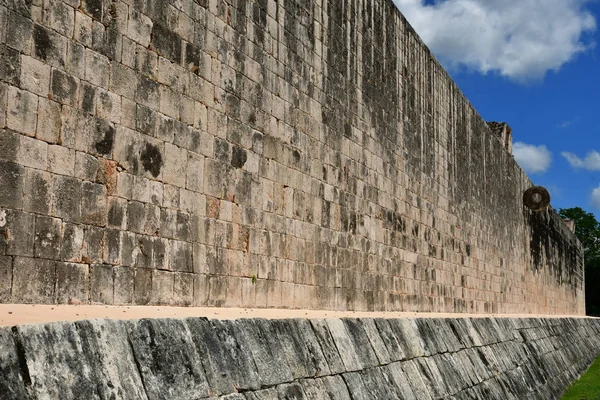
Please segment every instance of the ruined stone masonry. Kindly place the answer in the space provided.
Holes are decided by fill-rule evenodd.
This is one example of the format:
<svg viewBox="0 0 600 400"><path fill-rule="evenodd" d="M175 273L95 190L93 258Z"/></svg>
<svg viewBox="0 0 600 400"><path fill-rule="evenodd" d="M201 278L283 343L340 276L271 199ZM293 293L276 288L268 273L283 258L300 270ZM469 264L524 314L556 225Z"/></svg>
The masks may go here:
<svg viewBox="0 0 600 400"><path fill-rule="evenodd" d="M5 0L0 3L0 302L31 303L154 304L376 310L570 314L584 314L583 258L580 243L553 210L532 212L522 206L522 193L533 185L508 152L510 128L491 131L390 0Z"/></svg>
<svg viewBox="0 0 600 400"><path fill-rule="evenodd" d="M590 364L600 349L600 325L598 319L566 318L348 319L290 319L280 320L246 319L226 321L190 318L186 319L144 319L136 321L97 320L29 325L0 329L0 390L3 400L40 399L209 399L213 400L368 399L404 399L408 400L447 399L461 400L474 399L556 399Z"/></svg>

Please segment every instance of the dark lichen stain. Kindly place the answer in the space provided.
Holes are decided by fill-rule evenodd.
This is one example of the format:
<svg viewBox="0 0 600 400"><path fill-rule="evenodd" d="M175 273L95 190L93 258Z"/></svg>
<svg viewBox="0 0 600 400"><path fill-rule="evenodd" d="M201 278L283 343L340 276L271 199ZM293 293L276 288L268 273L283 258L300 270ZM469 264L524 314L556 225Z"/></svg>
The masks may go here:
<svg viewBox="0 0 600 400"><path fill-rule="evenodd" d="M233 147L231 165L236 168L240 168L244 165L247 160L247 155L245 150L241 148L237 147Z"/></svg>
<svg viewBox="0 0 600 400"><path fill-rule="evenodd" d="M45 61L47 60L48 50L51 49L52 45L50 38L48 34L45 29L35 24L33 39L34 37L35 52L36 56Z"/></svg>
<svg viewBox="0 0 600 400"><path fill-rule="evenodd" d="M102 139L95 143L95 147L96 151L101 154L106 155L110 154L112 150L115 130L114 127L104 121L98 121L96 127L98 133L96 137L102 137Z"/></svg>
<svg viewBox="0 0 600 400"><path fill-rule="evenodd" d="M83 88L82 103L81 107L85 112L92 113L94 112L95 87L91 85L84 85Z"/></svg>
<svg viewBox="0 0 600 400"><path fill-rule="evenodd" d="M294 149L292 153L293 157L294 164L299 164L300 162L301 157L299 151L295 149Z"/></svg>
<svg viewBox="0 0 600 400"><path fill-rule="evenodd" d="M102 16L102 1L100 0L86 0L82 2L82 6L87 13L93 18L97 20L101 20Z"/></svg>
<svg viewBox="0 0 600 400"><path fill-rule="evenodd" d="M160 173L161 168L163 163L161 154L158 147L154 146L147 142L145 149L142 151L140 159L141 159L142 165L145 171L149 171L152 175L155 179Z"/></svg>
<svg viewBox="0 0 600 400"><path fill-rule="evenodd" d="M534 271L547 268L550 275L554 277L559 284L567 283L571 286L572 290L576 290L579 282L576 278L578 269L583 263L582 259L583 255L580 249L575 242L570 242L566 240L558 225L557 220L547 212L537 212L525 211L528 215L526 216L529 227L531 231L530 242L530 253Z"/></svg>

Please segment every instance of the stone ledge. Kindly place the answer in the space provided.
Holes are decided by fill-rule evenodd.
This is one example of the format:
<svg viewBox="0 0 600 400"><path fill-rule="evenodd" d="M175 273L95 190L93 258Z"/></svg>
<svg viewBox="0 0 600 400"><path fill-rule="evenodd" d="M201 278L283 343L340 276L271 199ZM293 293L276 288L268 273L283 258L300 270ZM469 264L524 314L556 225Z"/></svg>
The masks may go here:
<svg viewBox="0 0 600 400"><path fill-rule="evenodd" d="M588 318L369 318L209 320L205 318L159 319L121 320L92 320L19 326L0 328L0 392L8 394L8 399L35 398L122 398L159 399L215 398L232 399L313 398L417 398L555 398L587 368L600 352L600 320Z"/></svg>

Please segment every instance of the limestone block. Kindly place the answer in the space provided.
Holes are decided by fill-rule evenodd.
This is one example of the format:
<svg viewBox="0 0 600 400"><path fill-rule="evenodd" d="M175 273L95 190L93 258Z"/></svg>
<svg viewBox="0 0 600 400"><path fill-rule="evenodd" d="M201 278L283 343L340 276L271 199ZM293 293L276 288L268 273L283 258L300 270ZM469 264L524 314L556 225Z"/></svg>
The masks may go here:
<svg viewBox="0 0 600 400"><path fill-rule="evenodd" d="M111 265L95 264L90 267L90 280L91 300L92 304L113 304L114 298L114 279L113 268Z"/></svg>
<svg viewBox="0 0 600 400"><path fill-rule="evenodd" d="M10 210L3 210L4 234L4 239L6 246L6 254L11 255L30 256L34 256L34 238L35 216L29 213L8 209Z"/></svg>
<svg viewBox="0 0 600 400"><path fill-rule="evenodd" d="M48 158L48 170L51 172L63 175L73 176L74 174L76 159L76 155L74 150L58 145L50 145L47 150ZM57 136L58 138L58 131Z"/></svg>
<svg viewBox="0 0 600 400"><path fill-rule="evenodd" d="M0 63L0 80L4 81L12 85L19 85L23 76L21 63L22 63L21 57L18 51L0 44L0 55L2 56L2 60Z"/></svg>
<svg viewBox="0 0 600 400"><path fill-rule="evenodd" d="M394 320L389 320L392 330L398 339L398 343L402 346L402 349L406 357L409 359L416 357L430 355L426 350L423 340L419 335L419 332L414 320L406 319L392 319Z"/></svg>
<svg viewBox="0 0 600 400"><path fill-rule="evenodd" d="M191 331L183 321L177 320L151 319L130 322L128 335L136 362L138 366L146 393L149 399L163 398L164 395L173 398L209 397L209 384L204 373L201 359L194 344Z"/></svg>
<svg viewBox="0 0 600 400"><path fill-rule="evenodd" d="M186 150L173 145L169 143L165 143L165 152L164 157L165 161L163 178L164 182L180 187L185 187L186 183L187 157L187 152Z"/></svg>
<svg viewBox="0 0 600 400"><path fill-rule="evenodd" d="M34 253L35 257L51 259L58 259L60 254L62 234L61 233L62 223L60 219L40 216L38 215L35 220L35 224Z"/></svg>
<svg viewBox="0 0 600 400"><path fill-rule="evenodd" d="M397 393L399 393L401 398L408 400L416 400L415 395L412 390L406 374L405 373L402 368L401 363L395 362L390 364L385 367L383 373L390 379L390 383L396 387Z"/></svg>
<svg viewBox="0 0 600 400"><path fill-rule="evenodd" d="M187 172L186 183L186 188L193 191L200 192L202 191L204 184L204 157L188 152Z"/></svg>
<svg viewBox="0 0 600 400"><path fill-rule="evenodd" d="M122 64L113 61L110 66L111 70L110 79L110 90L115 93L130 99L135 99L135 91L137 87L138 77L137 73L132 69L127 67Z"/></svg>
<svg viewBox="0 0 600 400"><path fill-rule="evenodd" d="M54 197L53 205L54 215L68 222L79 222L81 217L82 183L78 179L66 176L57 175L53 175L53 182L52 184Z"/></svg>
<svg viewBox="0 0 600 400"><path fill-rule="evenodd" d="M12 272L12 257L4 256L0 256L0 301L7 303L9 303L11 298Z"/></svg>
<svg viewBox="0 0 600 400"><path fill-rule="evenodd" d="M96 113L98 117L106 119L113 123L120 123L122 114L121 97L117 94L109 91L103 90L99 90L97 96L97 100Z"/></svg>
<svg viewBox="0 0 600 400"><path fill-rule="evenodd" d="M33 33L33 23L30 19L23 16L18 13L10 12L8 18L7 32L12 33L6 36L6 44L11 47L27 55L32 55Z"/></svg>
<svg viewBox="0 0 600 400"><path fill-rule="evenodd" d="M91 48L92 44L92 21L93 21L91 17L78 10L75 12L74 29L74 39L80 43Z"/></svg>
<svg viewBox="0 0 600 400"><path fill-rule="evenodd" d="M380 335L381 339L386 347L387 351L389 355L390 361L400 361L405 359L405 355L402 347L399 342L399 338L395 335L390 324L387 319L375 319L374 321Z"/></svg>
<svg viewBox="0 0 600 400"><path fill-rule="evenodd" d="M90 182L83 182L81 188L82 197L81 202L81 222L87 224L102 226L106 225L107 207L107 195L106 186Z"/></svg>
<svg viewBox="0 0 600 400"><path fill-rule="evenodd" d="M173 279L174 277L173 292L173 304L180 306L190 306L193 304L194 296L194 285L195 277L193 274L185 273L175 273Z"/></svg>
<svg viewBox="0 0 600 400"><path fill-rule="evenodd" d="M412 390L412 391L417 399L432 399L432 396L428 389L419 372L418 368L413 360L409 360L402 363L402 368Z"/></svg>
<svg viewBox="0 0 600 400"><path fill-rule="evenodd" d="M136 7L130 7L129 10L130 12L128 21L127 32L127 36L136 42L146 47L150 44L150 40L153 26L153 21L145 15L134 8Z"/></svg>
<svg viewBox="0 0 600 400"><path fill-rule="evenodd" d="M60 255L60 259L65 261L78 262L82 262L82 252L84 236L84 230L83 226L75 224L63 223L61 231L62 233Z"/></svg>
<svg viewBox="0 0 600 400"><path fill-rule="evenodd" d="M211 392L218 395L238 390L258 389L260 387L258 375L254 362L245 342L238 343L233 333L231 324L215 320L209 321L197 318L190 318L185 321L192 334L193 339L202 361Z"/></svg>
<svg viewBox="0 0 600 400"><path fill-rule="evenodd" d="M88 48L85 55L85 79L89 82L96 86L108 89L110 77L110 62L107 57L99 53Z"/></svg>
<svg viewBox="0 0 600 400"><path fill-rule="evenodd" d="M146 305L150 303L152 294L152 270L137 268L139 269L135 269L134 280L134 303L137 305Z"/></svg>
<svg viewBox="0 0 600 400"><path fill-rule="evenodd" d="M43 170L47 169L48 146L45 142L25 136L20 136L20 140L17 158L17 162L25 166Z"/></svg>
<svg viewBox="0 0 600 400"><path fill-rule="evenodd" d="M133 304L134 300L134 280L135 276L132 268L124 267L113 267L114 275L114 304L119 305Z"/></svg>
<svg viewBox="0 0 600 400"><path fill-rule="evenodd" d="M89 271L88 266L84 264L64 263L57 263L56 268L56 277L57 281L56 288L56 302L60 304L87 304L90 297L89 290Z"/></svg>
<svg viewBox="0 0 600 400"><path fill-rule="evenodd" d="M25 55L21 55L20 67L20 79L22 89L26 90L44 97L48 95L50 87L50 77L51 67L48 65L32 57ZM8 58L6 62L11 59Z"/></svg>
<svg viewBox="0 0 600 400"><path fill-rule="evenodd" d="M310 321L316 337L320 345L331 372L335 374L338 374L346 371L344 364L336 347L336 344L331 334L326 320L320 320L314 319Z"/></svg>
<svg viewBox="0 0 600 400"><path fill-rule="evenodd" d="M104 231L104 238L102 243L103 247L103 251L102 256L104 263L114 265L120 265L122 262L122 256L124 249L122 248L123 236L126 234L121 231L109 229Z"/></svg>
<svg viewBox="0 0 600 400"><path fill-rule="evenodd" d="M79 79L60 70L53 68L51 74L50 92L53 100L57 101L62 104L73 106L77 104L78 92L80 84Z"/></svg>
<svg viewBox="0 0 600 400"><path fill-rule="evenodd" d="M81 339L76 328L73 323L53 323L45 325L25 325L18 328L18 332L24 350L27 355L27 366L31 380L31 390L36 397L41 399L64 398L80 398L93 397L97 392L93 366L87 358L82 356L83 351ZM47 369L53 370L52 374L44 373Z"/></svg>
<svg viewBox="0 0 600 400"><path fill-rule="evenodd" d="M276 388L268 388L261 390L252 392L248 392L246 396L247 400L267 400L278 399L279 397Z"/></svg>
<svg viewBox="0 0 600 400"><path fill-rule="evenodd" d="M259 379L262 385L274 385L283 382L288 382L292 380L292 375L280 347L271 347L276 343L274 338L268 336L269 327L266 321L256 320L242 320L233 326L233 330L237 341L247 343L247 350L251 353L257 368Z"/></svg>
<svg viewBox="0 0 600 400"><path fill-rule="evenodd" d="M289 320L273 320L270 325L274 331L275 335L281 343L282 349L294 378L295 379L306 378L325 375L329 372L329 368L312 330L306 321L291 319Z"/></svg>
<svg viewBox="0 0 600 400"><path fill-rule="evenodd" d="M0 128L5 128L6 126L7 104L8 99L7 96L8 90L8 86L0 81Z"/></svg>
<svg viewBox="0 0 600 400"><path fill-rule="evenodd" d="M33 27L33 55L51 66L55 68L64 68L65 64L67 45L67 39L51 29L48 29L40 25L35 24Z"/></svg>
<svg viewBox="0 0 600 400"><path fill-rule="evenodd" d="M56 261L37 259L22 257L15 257L14 261L13 270L12 302L19 303L50 304L55 302Z"/></svg>
<svg viewBox="0 0 600 400"><path fill-rule="evenodd" d="M7 127L16 131L33 137L35 134L37 123L38 101L38 97L32 93L20 90L11 86L8 89L8 104L6 120L6 125Z"/></svg>
<svg viewBox="0 0 600 400"><path fill-rule="evenodd" d="M174 276L175 274L169 271L164 271L152 270L152 303L160 305L168 305L172 304L173 299L174 281Z"/></svg>
<svg viewBox="0 0 600 400"><path fill-rule="evenodd" d="M138 84L135 93L135 101L145 106L155 110L159 109L159 85L154 81L142 75L138 75Z"/></svg>
<svg viewBox="0 0 600 400"><path fill-rule="evenodd" d="M0 371L3 378L0 381L0 390L7 400L15 400L25 398L28 396L26 389L21 367L19 361L17 350L13 336L13 334L9 328L0 328Z"/></svg>

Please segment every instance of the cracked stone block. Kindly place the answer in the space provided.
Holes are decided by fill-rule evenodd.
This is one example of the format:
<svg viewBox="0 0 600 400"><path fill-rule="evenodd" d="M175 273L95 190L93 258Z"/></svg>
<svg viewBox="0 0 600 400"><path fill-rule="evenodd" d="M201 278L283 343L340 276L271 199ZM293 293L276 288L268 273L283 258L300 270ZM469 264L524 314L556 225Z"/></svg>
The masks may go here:
<svg viewBox="0 0 600 400"><path fill-rule="evenodd" d="M209 396L209 387L202 366L202 362L194 344L190 330L182 320L152 319L143 319L128 324L128 334L133 352L143 383L147 395L149 399L161 398L165 395L172 398L196 398Z"/></svg>

